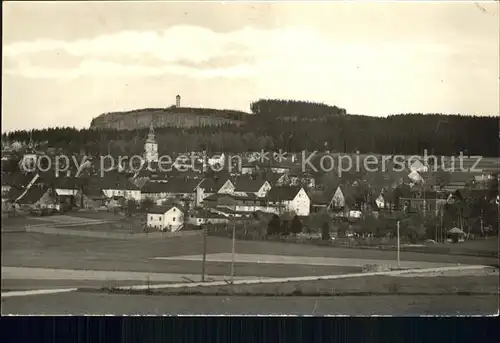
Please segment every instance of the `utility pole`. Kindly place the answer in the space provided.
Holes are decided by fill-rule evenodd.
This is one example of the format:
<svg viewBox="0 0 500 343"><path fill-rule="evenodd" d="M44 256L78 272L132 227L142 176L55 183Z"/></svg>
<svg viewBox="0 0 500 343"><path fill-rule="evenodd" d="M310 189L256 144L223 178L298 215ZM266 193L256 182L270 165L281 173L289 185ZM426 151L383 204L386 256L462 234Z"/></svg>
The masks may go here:
<svg viewBox="0 0 500 343"><path fill-rule="evenodd" d="M203 228L203 248L202 267L202 272L201 281L204 282L205 280L205 271L206 259L207 241L207 229L206 224Z"/></svg>
<svg viewBox="0 0 500 343"><path fill-rule="evenodd" d="M231 270L231 275L230 273L231 279L231 284L235 283L234 282L234 273L235 255L235 216L233 213L233 222L232 241L232 251Z"/></svg>
<svg viewBox="0 0 500 343"><path fill-rule="evenodd" d="M397 261L398 269L400 266L400 221L397 221Z"/></svg>
<svg viewBox="0 0 500 343"><path fill-rule="evenodd" d="M439 241L442 241L443 224L443 219L444 205L441 207L440 220L440 228L439 237Z"/></svg>

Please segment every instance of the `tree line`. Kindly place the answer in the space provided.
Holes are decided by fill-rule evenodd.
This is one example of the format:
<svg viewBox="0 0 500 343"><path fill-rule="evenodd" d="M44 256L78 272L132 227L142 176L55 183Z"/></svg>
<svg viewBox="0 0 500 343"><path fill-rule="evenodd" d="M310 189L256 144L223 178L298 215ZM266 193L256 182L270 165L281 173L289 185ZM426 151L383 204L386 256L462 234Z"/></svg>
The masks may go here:
<svg viewBox="0 0 500 343"><path fill-rule="evenodd" d="M399 154L423 154L424 150L437 155L457 155L461 152L469 155L498 156L498 118L491 116L472 116L429 114L402 114L385 117L374 117L346 114L345 109L334 106L296 101L274 100L261 100L251 104L252 115L248 115L242 125L226 124L218 126L186 128L155 128L155 133L160 153L183 152L197 150L236 152L266 150L303 151L324 151L352 153L358 151L362 153ZM121 131L108 129L95 130L62 127L31 131L34 142L45 142L48 146L61 149L67 153L84 152L90 155L108 154L135 154L142 153L148 129L126 130ZM2 141L29 141L30 131L14 131L2 134Z"/></svg>

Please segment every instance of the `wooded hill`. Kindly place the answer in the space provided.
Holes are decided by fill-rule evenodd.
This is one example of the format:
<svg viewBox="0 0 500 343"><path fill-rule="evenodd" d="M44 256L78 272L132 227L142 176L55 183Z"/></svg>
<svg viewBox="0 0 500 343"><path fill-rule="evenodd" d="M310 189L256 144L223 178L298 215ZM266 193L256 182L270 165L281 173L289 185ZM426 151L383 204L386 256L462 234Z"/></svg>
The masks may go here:
<svg viewBox="0 0 500 343"><path fill-rule="evenodd" d="M335 106L299 101L273 100L260 100L251 104L250 108L253 115L244 116L243 124L223 124L219 126L183 128L157 128L155 131L160 153L179 152L198 150L236 152L261 150L259 149L293 151L310 150L326 150L341 152L351 152L390 154L422 154L424 149L436 155L458 155L461 151L469 155L498 156L498 145L499 123L498 117L431 114L399 114L381 118L357 115L348 115L344 109ZM47 141L50 147L61 148L68 153L79 152L83 149L87 154L120 153L136 154L142 152L148 129L121 130L103 129L99 130L63 127L32 131L33 141ZM2 134L2 141L28 141L29 133L25 131L15 131Z"/></svg>

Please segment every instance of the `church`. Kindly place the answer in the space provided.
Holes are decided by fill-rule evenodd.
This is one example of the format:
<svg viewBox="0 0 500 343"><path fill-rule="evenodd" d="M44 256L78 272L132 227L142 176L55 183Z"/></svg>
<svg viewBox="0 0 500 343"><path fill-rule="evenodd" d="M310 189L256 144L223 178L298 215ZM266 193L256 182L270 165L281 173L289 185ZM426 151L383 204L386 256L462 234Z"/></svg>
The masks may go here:
<svg viewBox="0 0 500 343"><path fill-rule="evenodd" d="M150 128L147 139L145 143L144 150L144 159L146 163L157 162L158 162L159 158L158 151L158 144L156 143L153 125L153 123L151 123Z"/></svg>

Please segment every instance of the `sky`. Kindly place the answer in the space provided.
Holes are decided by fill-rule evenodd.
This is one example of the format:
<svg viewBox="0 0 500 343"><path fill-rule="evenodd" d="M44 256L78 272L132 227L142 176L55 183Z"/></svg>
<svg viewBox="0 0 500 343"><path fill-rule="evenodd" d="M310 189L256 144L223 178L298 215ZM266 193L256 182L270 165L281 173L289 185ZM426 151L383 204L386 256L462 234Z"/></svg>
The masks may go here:
<svg viewBox="0 0 500 343"><path fill-rule="evenodd" d="M151 107L168 107L175 103L175 95L182 95L181 106L248 110L251 102L262 98L306 100L344 107L348 113L378 116L400 113L440 113L478 115L499 115L499 2L489 2L315 2L227 2L7 2L3 3L2 110L2 131L60 126L89 127L91 120L101 113Z"/></svg>

